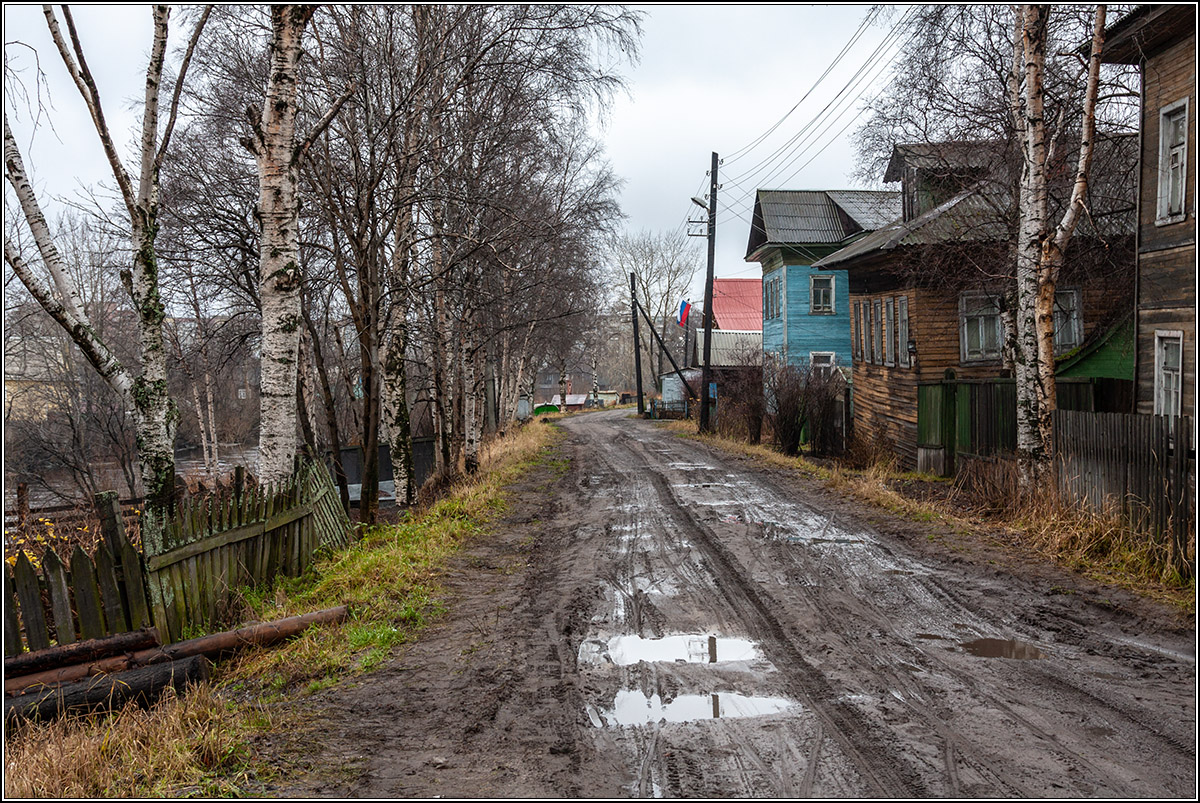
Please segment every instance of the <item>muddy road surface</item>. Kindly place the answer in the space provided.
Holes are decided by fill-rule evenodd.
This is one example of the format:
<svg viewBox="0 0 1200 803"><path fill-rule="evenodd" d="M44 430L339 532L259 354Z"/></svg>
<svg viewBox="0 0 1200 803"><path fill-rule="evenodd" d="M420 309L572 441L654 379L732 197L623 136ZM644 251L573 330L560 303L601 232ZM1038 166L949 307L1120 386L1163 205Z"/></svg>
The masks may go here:
<svg viewBox="0 0 1200 803"><path fill-rule="evenodd" d="M1011 564L960 547L946 528L897 521L804 480L724 454L616 410L567 418L558 456L525 478L506 522L463 552L450 575L450 613L430 632L356 687L313 695L309 728L295 738L320 748L296 784L275 793L363 796L616 797L1192 797L1196 789L1194 624L1169 612L1043 567Z"/></svg>

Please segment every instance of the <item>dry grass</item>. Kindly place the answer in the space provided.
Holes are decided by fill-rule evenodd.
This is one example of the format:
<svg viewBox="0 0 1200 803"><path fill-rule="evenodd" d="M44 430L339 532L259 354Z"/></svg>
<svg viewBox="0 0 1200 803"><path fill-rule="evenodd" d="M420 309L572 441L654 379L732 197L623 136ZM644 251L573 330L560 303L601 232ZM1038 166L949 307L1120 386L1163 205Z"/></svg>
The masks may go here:
<svg viewBox="0 0 1200 803"><path fill-rule="evenodd" d="M46 797L65 798L156 797L190 792L197 796L236 795L253 773L245 743L250 733L270 727L270 718L260 710L236 706L222 700L208 684L191 687L186 695L177 697L171 692L148 710L132 704L106 716L68 718L47 724L27 725L6 734L4 790L6 798Z"/></svg>

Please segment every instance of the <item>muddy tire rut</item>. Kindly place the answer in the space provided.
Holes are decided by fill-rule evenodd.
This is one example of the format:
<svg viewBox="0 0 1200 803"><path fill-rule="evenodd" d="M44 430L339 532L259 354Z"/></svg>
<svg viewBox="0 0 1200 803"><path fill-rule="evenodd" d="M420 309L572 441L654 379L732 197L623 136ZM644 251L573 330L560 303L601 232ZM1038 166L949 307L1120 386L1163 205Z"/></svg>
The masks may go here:
<svg viewBox="0 0 1200 803"><path fill-rule="evenodd" d="M802 479L721 453L618 411L570 417L559 449L571 462L565 474L544 466L523 479L506 520L463 550L448 575L448 615L386 667L351 688L330 689L303 701L308 728L270 747L299 772L269 793L360 796L617 797L1186 797L1195 794L1195 625L1147 603L1079 581L1049 567L1013 564L957 548L946 529L894 520Z"/></svg>

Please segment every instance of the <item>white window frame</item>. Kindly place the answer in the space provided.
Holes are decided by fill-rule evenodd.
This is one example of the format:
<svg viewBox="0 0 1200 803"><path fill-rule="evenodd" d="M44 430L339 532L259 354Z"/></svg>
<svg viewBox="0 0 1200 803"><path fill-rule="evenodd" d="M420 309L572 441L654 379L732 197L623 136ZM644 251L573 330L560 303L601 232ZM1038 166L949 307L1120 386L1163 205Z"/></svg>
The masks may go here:
<svg viewBox="0 0 1200 803"><path fill-rule="evenodd" d="M1161 107L1159 113L1159 154L1156 217L1155 225L1160 226L1173 224L1185 220L1187 216L1187 200L1186 196L1188 184L1187 161L1189 122L1189 98L1185 98ZM1183 142L1181 146L1180 207L1178 212L1173 213L1169 210L1171 185L1170 176L1171 172L1170 163L1171 150L1167 141L1168 131L1167 118L1181 110L1183 117Z"/></svg>
<svg viewBox="0 0 1200 803"><path fill-rule="evenodd" d="M1068 296L1074 297L1074 304L1069 321L1072 328L1072 338L1070 342L1060 344L1060 328L1056 319L1055 321L1054 348L1055 354L1062 354L1083 344L1084 336L1081 304L1082 300L1079 289L1067 289L1065 290L1056 290L1055 313L1057 313L1059 308L1058 299Z"/></svg>
<svg viewBox="0 0 1200 803"><path fill-rule="evenodd" d="M820 367L820 373L823 377L827 378L831 376L836 367L837 362L836 357L836 352L810 352L809 359L810 370L816 375ZM819 367L816 362L816 358L828 358L828 364L822 363Z"/></svg>
<svg viewBox="0 0 1200 803"><path fill-rule="evenodd" d="M815 315L831 315L836 314L836 283L832 274L819 275L814 273L809 275L810 281L810 314ZM817 308L816 303L816 283L818 279L824 281L828 281L829 301L828 307Z"/></svg>
<svg viewBox="0 0 1200 803"><path fill-rule="evenodd" d="M959 300L960 340L960 362L965 363L978 363L995 361L1001 358L1003 346L1003 330L998 299L993 295L985 293L962 293ZM984 299L996 304L996 352L981 351L979 355L968 356L967 319L967 305L970 300ZM981 331L981 348L984 339Z"/></svg>
<svg viewBox="0 0 1200 803"><path fill-rule="evenodd" d="M1184 368L1183 361L1185 356L1183 330L1156 330L1154 344L1154 414L1159 415L1167 415L1173 418L1181 414ZM1173 400L1166 395L1172 391L1165 384L1164 345L1172 340L1178 345L1180 358L1173 392L1174 396Z"/></svg>
<svg viewBox="0 0 1200 803"><path fill-rule="evenodd" d="M897 363L903 367L910 367L911 360L908 351L909 332L908 327L908 298L905 294L897 298Z"/></svg>

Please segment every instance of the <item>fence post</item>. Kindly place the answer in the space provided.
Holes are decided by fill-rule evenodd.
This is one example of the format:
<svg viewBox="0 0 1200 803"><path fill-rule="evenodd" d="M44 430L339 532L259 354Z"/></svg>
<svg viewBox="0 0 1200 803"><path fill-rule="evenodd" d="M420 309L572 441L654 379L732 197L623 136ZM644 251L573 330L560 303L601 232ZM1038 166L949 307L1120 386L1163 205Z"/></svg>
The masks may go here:
<svg viewBox="0 0 1200 803"><path fill-rule="evenodd" d="M18 526L23 530L27 525L30 513L29 502L28 487L27 483L20 482L17 487Z"/></svg>

